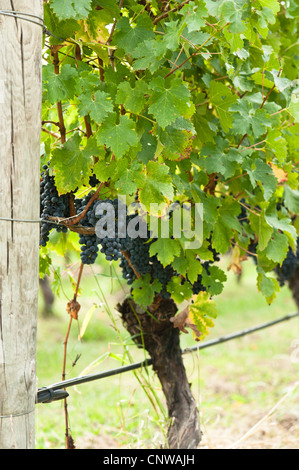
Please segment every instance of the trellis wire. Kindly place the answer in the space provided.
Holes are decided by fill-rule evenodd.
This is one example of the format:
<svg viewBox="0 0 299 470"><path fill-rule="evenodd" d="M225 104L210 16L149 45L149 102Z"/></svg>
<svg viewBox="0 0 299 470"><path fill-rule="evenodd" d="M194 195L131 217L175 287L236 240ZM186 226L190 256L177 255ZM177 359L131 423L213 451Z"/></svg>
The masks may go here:
<svg viewBox="0 0 299 470"><path fill-rule="evenodd" d="M64 225L58 222L46 219L21 219L4 217L0 217L0 220L5 221L17 222L24 223L39 223L37 224L43 223L47 223L60 226L63 227Z"/></svg>
<svg viewBox="0 0 299 470"><path fill-rule="evenodd" d="M105 378L152 365L152 361L150 358L140 362L134 363L110 370L94 374L90 374L83 376L62 381L38 390L36 403L47 402L47 403L51 402L50 398L50 394L60 389L69 387ZM261 324L251 328L249 328L227 335L187 348L182 351L182 355L192 352L210 347L235 339L280 323L294 318L299 315L299 311L266 323ZM47 396L48 400L43 400L42 397Z"/></svg>
<svg viewBox="0 0 299 470"><path fill-rule="evenodd" d="M12 17L16 19L21 19L38 25L43 27L44 29L44 19L36 15L31 14L18 11L8 10L0 10L0 15ZM30 18L35 18L40 20L41 22L36 21Z"/></svg>
<svg viewBox="0 0 299 470"><path fill-rule="evenodd" d="M0 10L0 15L6 16L27 21L42 27L43 29L43 34L50 36L52 36L57 39L64 41L67 39L63 38L62 38L55 35L45 27L44 23L44 19L36 15L31 14L18 11L8 10ZM35 18L39 20L40 20L40 22L35 20L30 18ZM73 41L69 41L67 42L71 42Z"/></svg>

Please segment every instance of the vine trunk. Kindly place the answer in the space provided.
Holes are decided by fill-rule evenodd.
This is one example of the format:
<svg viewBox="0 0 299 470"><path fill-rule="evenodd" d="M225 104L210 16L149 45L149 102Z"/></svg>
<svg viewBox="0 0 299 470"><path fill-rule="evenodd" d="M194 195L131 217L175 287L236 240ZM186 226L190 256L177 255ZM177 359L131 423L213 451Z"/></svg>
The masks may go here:
<svg viewBox="0 0 299 470"><path fill-rule="evenodd" d="M160 380L167 404L169 420L168 437L168 449L196 449L200 441L199 419L196 404L190 388L182 358L180 346L180 330L174 327L171 321L178 309L172 300L161 300L151 305L147 312L142 309L131 299L126 299L123 303L118 305L118 309L121 314L124 325L138 346L146 349L152 360L153 368Z"/></svg>

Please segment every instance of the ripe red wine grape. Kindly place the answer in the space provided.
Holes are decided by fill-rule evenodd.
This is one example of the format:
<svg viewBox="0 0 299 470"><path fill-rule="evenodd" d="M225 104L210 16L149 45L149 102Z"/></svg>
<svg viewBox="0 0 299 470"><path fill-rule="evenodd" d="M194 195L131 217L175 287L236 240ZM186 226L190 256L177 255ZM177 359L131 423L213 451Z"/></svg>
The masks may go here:
<svg viewBox="0 0 299 470"><path fill-rule="evenodd" d="M54 176L49 174L49 165L43 165L43 172L41 173L40 192L40 218L45 219L49 216L58 217L69 217L69 208L67 195L59 195L55 183ZM41 224L40 235L40 246L46 246L49 239L49 235L54 226L54 225L44 220ZM55 226L55 229L59 232L67 232L67 228L62 226Z"/></svg>

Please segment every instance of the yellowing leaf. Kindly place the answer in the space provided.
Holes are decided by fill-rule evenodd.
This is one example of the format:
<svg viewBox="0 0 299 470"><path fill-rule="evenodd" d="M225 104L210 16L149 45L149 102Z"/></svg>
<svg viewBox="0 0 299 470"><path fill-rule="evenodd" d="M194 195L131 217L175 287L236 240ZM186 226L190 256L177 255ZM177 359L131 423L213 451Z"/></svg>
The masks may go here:
<svg viewBox="0 0 299 470"><path fill-rule="evenodd" d="M193 296L193 303L190 307L189 319L191 323L195 324L201 336L201 339L205 338L209 333L209 328L214 326L213 318L214 320L217 316L217 308L216 304L210 297L209 293L201 291L197 296Z"/></svg>
<svg viewBox="0 0 299 470"><path fill-rule="evenodd" d="M236 274L239 275L242 273L242 267L240 257L240 248L236 246L235 246L232 251L230 262L228 267L228 271L231 270Z"/></svg>
<svg viewBox="0 0 299 470"><path fill-rule="evenodd" d="M276 166L275 164L271 163L270 164L270 165L272 169L274 174L278 181L278 183L283 183L288 181L288 176L286 172L282 169Z"/></svg>

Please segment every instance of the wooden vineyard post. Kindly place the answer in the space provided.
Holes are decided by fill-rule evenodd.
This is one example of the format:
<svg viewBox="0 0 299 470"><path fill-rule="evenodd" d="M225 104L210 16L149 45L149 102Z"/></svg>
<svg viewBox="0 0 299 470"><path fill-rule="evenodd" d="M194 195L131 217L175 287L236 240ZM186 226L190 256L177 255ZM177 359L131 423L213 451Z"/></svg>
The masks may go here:
<svg viewBox="0 0 299 470"><path fill-rule="evenodd" d="M20 222L16 220L39 220L39 189L41 96L42 27L33 21L43 23L34 16L43 17L43 0L1 0L0 25L0 142L0 253L0 449L34 449L35 433L36 358L37 307L38 303L38 277L39 223ZM27 14L20 19L12 15L11 10Z"/></svg>

